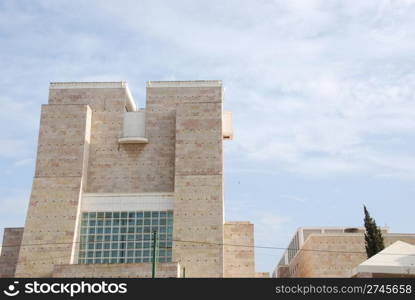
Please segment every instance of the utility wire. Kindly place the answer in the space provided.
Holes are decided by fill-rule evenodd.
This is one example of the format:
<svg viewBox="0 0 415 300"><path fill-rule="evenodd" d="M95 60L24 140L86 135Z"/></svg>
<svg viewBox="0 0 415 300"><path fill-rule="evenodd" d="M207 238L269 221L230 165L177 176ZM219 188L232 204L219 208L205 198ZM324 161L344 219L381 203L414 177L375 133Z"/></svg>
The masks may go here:
<svg viewBox="0 0 415 300"><path fill-rule="evenodd" d="M276 250L289 250L298 251L321 252L328 253L351 254L367 254L363 251L352 251L330 250L319 249L299 248L280 247L270 246L265 246L245 245L239 244L217 243L204 241L184 240L177 240L173 239L168 241L183 243L197 244L217 246L221 246L240 247L261 249ZM82 242L58 242L44 243L24 244L4 245L1 247L30 247L35 246L58 245L71 245ZM107 243L111 243L115 242L117 243L121 242L125 243L132 242L136 242L135 240L117 241L98 241L94 241L84 242L81 243L94 243L98 242ZM383 255L402 255L402 253L377 253ZM415 256L415 254L406 254L406 256ZM112 249L99 249L105 251L109 251Z"/></svg>

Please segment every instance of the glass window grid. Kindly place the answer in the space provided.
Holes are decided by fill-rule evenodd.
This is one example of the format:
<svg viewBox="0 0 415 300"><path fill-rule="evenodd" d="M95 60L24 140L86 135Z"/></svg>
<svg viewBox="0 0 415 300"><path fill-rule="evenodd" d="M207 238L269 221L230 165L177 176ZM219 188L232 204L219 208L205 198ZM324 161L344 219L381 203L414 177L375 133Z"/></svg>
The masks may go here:
<svg viewBox="0 0 415 300"><path fill-rule="evenodd" d="M145 212L90 212L82 213L79 258L79 264L86 264L109 263L132 263L151 262L152 251L152 234L155 229L158 233L157 252L157 262L172 262L172 240L173 218L173 211L147 211Z"/></svg>

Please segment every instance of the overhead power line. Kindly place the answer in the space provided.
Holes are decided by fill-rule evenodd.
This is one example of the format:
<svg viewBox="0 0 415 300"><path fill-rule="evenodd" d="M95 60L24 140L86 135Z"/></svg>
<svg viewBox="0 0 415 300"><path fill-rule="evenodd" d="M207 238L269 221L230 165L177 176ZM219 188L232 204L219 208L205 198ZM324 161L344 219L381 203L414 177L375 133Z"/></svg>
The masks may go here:
<svg viewBox="0 0 415 300"><path fill-rule="evenodd" d="M251 248L261 249L276 250L290 250L297 251L320 252L328 253L349 254L366 254L366 251L353 251L320 249L300 248L279 247L273 246L251 245L236 244L222 243L218 243L206 241L181 240L174 239L169 241L181 243L199 244L203 245L222 246L238 247ZM37 246L60 245L71 245L82 242L52 242L48 243L42 243L24 244L4 245L1 247L30 247ZM98 241L98 242L103 243L110 243L114 242L118 243L122 242L125 243L132 242L136 242L134 240L130 241ZM402 255L402 253L377 253L383 255ZM89 242L84 242L85 244L90 243L96 243L97 241L88 241ZM407 256L415 256L415 254L407 254ZM103 251L112 249L102 249ZM162 247L168 249L170 247Z"/></svg>

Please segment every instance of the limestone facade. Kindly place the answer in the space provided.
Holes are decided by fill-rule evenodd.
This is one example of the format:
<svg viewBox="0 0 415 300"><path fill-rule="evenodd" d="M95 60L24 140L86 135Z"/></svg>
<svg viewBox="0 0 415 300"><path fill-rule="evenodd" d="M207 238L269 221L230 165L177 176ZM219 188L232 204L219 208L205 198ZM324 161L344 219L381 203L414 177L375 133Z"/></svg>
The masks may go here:
<svg viewBox="0 0 415 300"><path fill-rule="evenodd" d="M6 228L4 232L3 239L3 243L1 248L0 246L0 278L14 277L17 262L23 233L23 228Z"/></svg>
<svg viewBox="0 0 415 300"><path fill-rule="evenodd" d="M91 276L108 265L108 276L128 276L147 277L149 272L139 273L146 268L136 263L129 264L127 274L114 264L79 265L81 215L94 207L96 211L108 211L109 204L117 211L114 199L123 198L123 211L130 202L134 208L169 207L172 200L173 219L172 242L172 263L186 269L186 277L254 277L254 250L229 249L224 244L236 242L253 244L253 224L225 224L223 188L223 140L232 138L231 115L223 111L223 87L220 81L176 81L172 82L147 82L146 109L138 110L125 82L89 83L51 83L48 104L42 106L35 176L15 274L16 277L47 277L68 275ZM102 210L97 199L111 199L102 203ZM141 128L125 128L132 125ZM137 130L139 136L131 136Z"/></svg>
<svg viewBox="0 0 415 300"><path fill-rule="evenodd" d="M112 277L129 278L152 278L152 263L141 263L137 264L89 264L75 265L71 264L63 265L54 265L53 277L58 278L75 278L79 277L90 278L108 278ZM156 278L177 278L181 277L181 269L179 264L175 263L161 263L157 265Z"/></svg>
<svg viewBox="0 0 415 300"><path fill-rule="evenodd" d="M255 274L255 278L268 278L270 277L270 273L268 272L256 272Z"/></svg>
<svg viewBox="0 0 415 300"><path fill-rule="evenodd" d="M226 222L224 227L225 245L224 249L225 267L225 277L256 277L255 266L253 259L254 255L254 243L253 224L246 222Z"/></svg>
<svg viewBox="0 0 415 300"><path fill-rule="evenodd" d="M349 232L343 228L329 228L329 232L310 232L305 238L292 258L288 259L285 254L275 269L273 276L276 277L351 277L353 269L368 258L365 251L364 232L364 228L356 228L353 232ZM383 229L383 234L386 247L399 240L415 245L415 234L410 234L388 233L387 229ZM303 231L308 230L303 228L297 232ZM312 229L314 231L318 229Z"/></svg>

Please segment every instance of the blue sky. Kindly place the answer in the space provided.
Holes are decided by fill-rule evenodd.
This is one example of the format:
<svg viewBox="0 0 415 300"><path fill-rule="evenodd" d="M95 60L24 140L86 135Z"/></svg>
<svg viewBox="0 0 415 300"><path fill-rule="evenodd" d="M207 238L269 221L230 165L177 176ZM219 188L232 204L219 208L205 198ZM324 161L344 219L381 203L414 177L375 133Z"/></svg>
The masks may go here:
<svg viewBox="0 0 415 300"><path fill-rule="evenodd" d="M235 140L225 143L225 188L226 220L249 220L255 223L256 245L286 247L291 236L298 226L362 226L362 204L366 204L379 225L388 225L393 232L414 232L415 156L415 0L319 1L315 0L261 1L30 1L0 1L0 227L23 226L34 172L40 105L47 102L48 84L52 81L108 81L127 80L137 103L144 107L145 82L149 80L180 80L221 79L225 86L225 109L234 112ZM272 271L283 251L257 249L256 253L257 271Z"/></svg>

